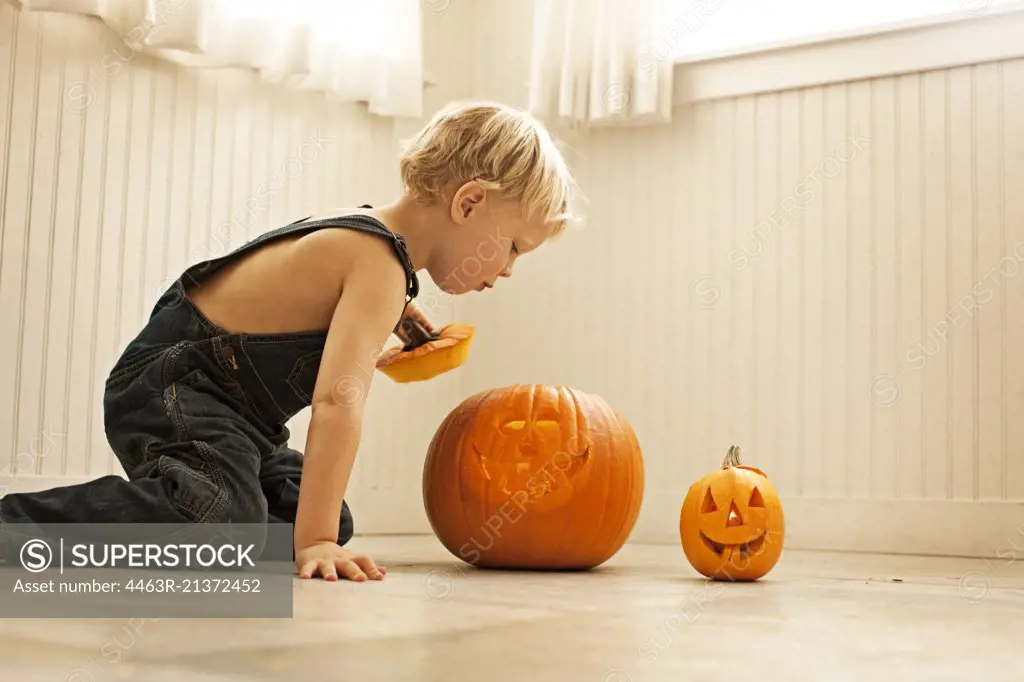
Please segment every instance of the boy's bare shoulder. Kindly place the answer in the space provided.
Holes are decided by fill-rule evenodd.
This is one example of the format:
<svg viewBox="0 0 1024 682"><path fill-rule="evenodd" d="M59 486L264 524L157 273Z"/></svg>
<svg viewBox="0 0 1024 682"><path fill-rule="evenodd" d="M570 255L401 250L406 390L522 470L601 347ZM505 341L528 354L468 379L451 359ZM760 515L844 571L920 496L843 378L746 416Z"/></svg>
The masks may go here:
<svg viewBox="0 0 1024 682"><path fill-rule="evenodd" d="M393 241L386 237L353 229L328 228L310 233L299 238L293 246L291 257L294 266L306 276L322 283L332 282L336 284L340 295L345 283L354 279L372 278L379 281L382 296L388 297L393 291L403 296L406 289L406 274L405 269L395 250Z"/></svg>

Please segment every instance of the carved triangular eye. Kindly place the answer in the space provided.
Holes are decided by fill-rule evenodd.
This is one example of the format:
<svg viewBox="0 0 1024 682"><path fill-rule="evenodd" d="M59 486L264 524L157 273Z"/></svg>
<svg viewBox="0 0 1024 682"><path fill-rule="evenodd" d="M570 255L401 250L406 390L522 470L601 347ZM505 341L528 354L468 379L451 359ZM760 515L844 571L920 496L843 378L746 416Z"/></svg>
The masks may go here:
<svg viewBox="0 0 1024 682"><path fill-rule="evenodd" d="M753 490L748 506L752 508L757 507L763 508L765 506L763 498L759 490L755 487Z"/></svg>
<svg viewBox="0 0 1024 682"><path fill-rule="evenodd" d="M701 513L704 514L711 513L717 511L717 507L711 493L710 488L708 488L702 504Z"/></svg>

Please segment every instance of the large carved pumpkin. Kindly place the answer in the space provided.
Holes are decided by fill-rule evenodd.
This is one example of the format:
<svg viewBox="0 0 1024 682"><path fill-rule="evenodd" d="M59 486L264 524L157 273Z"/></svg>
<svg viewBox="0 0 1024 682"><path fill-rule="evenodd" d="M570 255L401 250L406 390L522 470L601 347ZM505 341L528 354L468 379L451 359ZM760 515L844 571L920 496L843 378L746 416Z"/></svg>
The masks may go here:
<svg viewBox="0 0 1024 682"><path fill-rule="evenodd" d="M566 387L542 385L516 385L479 392L459 404L440 425L428 449L423 476L423 493L427 517L437 537L452 554L478 567L541 569L586 569L603 563L623 546L638 517L644 489L644 471L640 447L631 426L601 398Z"/></svg>
<svg viewBox="0 0 1024 682"><path fill-rule="evenodd" d="M782 553L785 528L783 510L775 490L762 470L741 464L739 447L733 446L729 450L722 467L697 481L689 489L680 512L680 535L683 550L691 565L704 576L718 580L750 581L764 577L774 566Z"/></svg>

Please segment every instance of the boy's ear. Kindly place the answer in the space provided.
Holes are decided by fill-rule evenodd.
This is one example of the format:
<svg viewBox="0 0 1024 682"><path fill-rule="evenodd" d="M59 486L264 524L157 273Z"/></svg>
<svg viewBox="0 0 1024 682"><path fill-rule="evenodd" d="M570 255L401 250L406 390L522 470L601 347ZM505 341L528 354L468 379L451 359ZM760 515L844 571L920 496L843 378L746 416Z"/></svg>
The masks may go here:
<svg viewBox="0 0 1024 682"><path fill-rule="evenodd" d="M476 212L482 208L486 198L486 191L477 181L471 181L466 183L455 192L451 207L451 218L457 225L462 225Z"/></svg>

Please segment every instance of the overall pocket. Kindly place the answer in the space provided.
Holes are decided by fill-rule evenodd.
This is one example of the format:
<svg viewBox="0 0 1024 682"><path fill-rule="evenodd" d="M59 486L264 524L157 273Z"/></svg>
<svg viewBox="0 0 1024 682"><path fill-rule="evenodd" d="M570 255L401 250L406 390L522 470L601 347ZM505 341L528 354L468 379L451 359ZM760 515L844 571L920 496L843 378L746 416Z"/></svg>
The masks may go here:
<svg viewBox="0 0 1024 682"><path fill-rule="evenodd" d="M311 403L322 358L322 350L315 350L299 356L296 360L286 380L298 399L307 406Z"/></svg>

